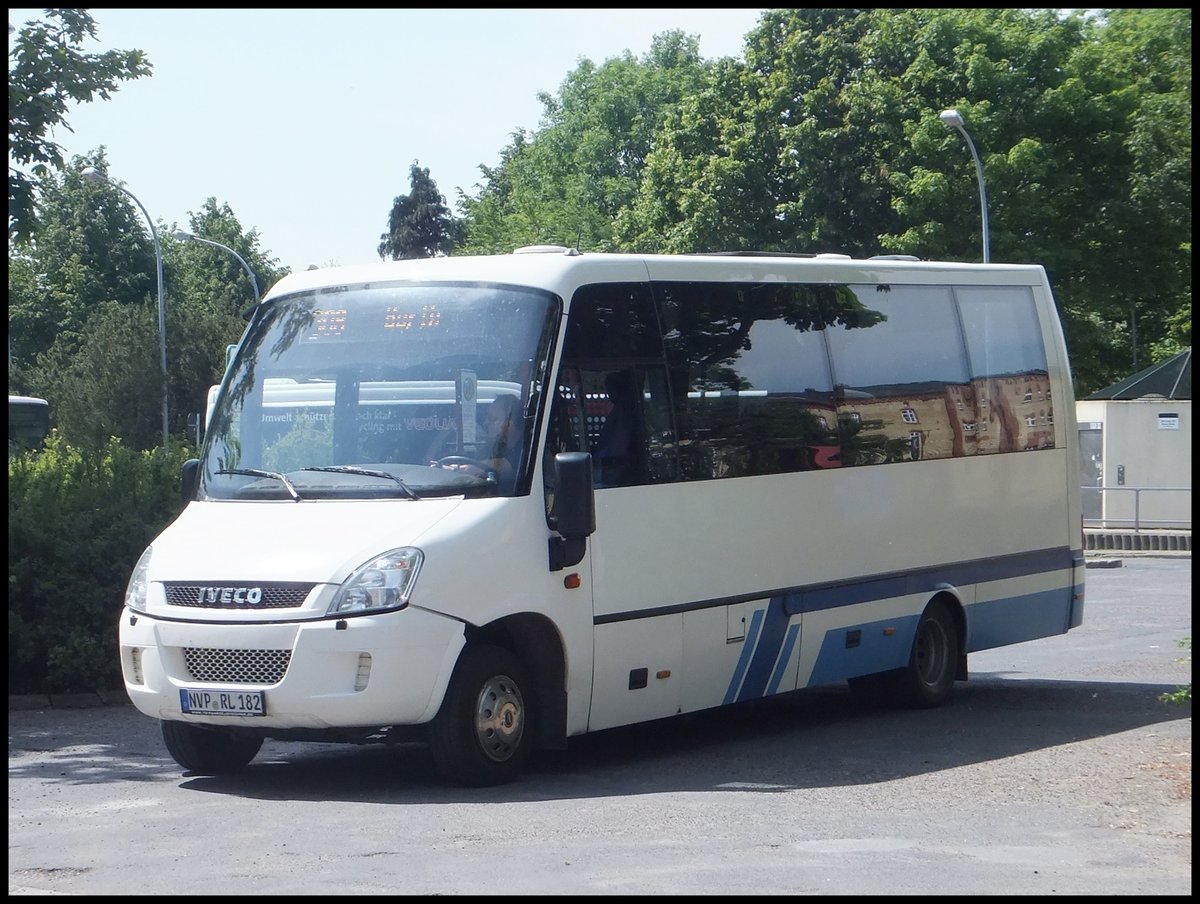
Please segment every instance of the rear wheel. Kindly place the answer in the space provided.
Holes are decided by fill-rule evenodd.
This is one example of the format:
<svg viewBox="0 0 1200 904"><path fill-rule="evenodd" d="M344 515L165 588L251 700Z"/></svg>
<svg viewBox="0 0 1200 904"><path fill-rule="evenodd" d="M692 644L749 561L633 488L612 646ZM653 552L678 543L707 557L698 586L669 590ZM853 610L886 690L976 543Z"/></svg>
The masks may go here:
<svg viewBox="0 0 1200 904"><path fill-rule="evenodd" d="M935 601L926 608L918 625L908 664L902 668L851 678L848 682L850 690L858 696L873 703L889 705L900 704L916 708L931 708L944 704L950 698L957 671L959 652L959 640L953 617L945 602Z"/></svg>
<svg viewBox="0 0 1200 904"><path fill-rule="evenodd" d="M534 743L530 722L532 714L528 704L529 687L523 665L515 655L502 647L483 645L464 648L449 684L440 711L430 725L429 738L436 768L443 778L458 784L476 787L503 784L516 778L528 760Z"/></svg>
<svg viewBox="0 0 1200 904"><path fill-rule="evenodd" d="M956 674L959 652L959 640L953 617L944 602L936 601L928 606L919 623L908 666L903 671L903 676L898 688L902 702L916 708L930 708L944 704L950 698Z"/></svg>
<svg viewBox="0 0 1200 904"><path fill-rule="evenodd" d="M259 751L263 742L262 738L245 735L233 730L169 720L164 720L161 724L162 736L168 751L176 762L187 771L202 774L211 775L235 772L247 765Z"/></svg>

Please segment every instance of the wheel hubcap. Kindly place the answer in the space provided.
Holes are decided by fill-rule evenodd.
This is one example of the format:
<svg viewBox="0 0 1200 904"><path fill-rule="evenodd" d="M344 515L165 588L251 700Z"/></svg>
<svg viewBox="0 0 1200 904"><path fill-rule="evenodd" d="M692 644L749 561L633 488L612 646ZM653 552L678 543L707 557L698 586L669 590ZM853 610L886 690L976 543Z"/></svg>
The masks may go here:
<svg viewBox="0 0 1200 904"><path fill-rule="evenodd" d="M919 636L916 653L917 663L917 672L921 681L926 685L932 687L937 685L942 679L946 671L949 643L940 623L930 620L923 626Z"/></svg>
<svg viewBox="0 0 1200 904"><path fill-rule="evenodd" d="M497 762L505 761L512 756L520 742L524 728L524 708L522 695L514 681L507 676L497 675L485 682L478 697L474 722L476 737L486 756Z"/></svg>

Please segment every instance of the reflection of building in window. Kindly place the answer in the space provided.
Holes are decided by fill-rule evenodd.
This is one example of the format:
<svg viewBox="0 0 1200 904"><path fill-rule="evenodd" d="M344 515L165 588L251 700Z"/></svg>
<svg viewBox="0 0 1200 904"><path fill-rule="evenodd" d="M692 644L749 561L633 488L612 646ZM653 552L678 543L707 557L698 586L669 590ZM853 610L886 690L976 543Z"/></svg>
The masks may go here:
<svg viewBox="0 0 1200 904"><path fill-rule="evenodd" d="M1052 410L1023 400L1026 392L1036 393L1039 388L1048 396L1048 375L1023 373L993 378L979 378L967 384L929 384L917 392L912 384L901 387L873 386L863 388L875 397L854 400L855 410L843 412L843 423L862 428L852 438L862 449L886 449L886 461L902 460L900 442L906 446L911 425L921 424L921 459L926 459L1021 451L1054 446ZM871 458L860 452L849 456L853 464L867 463Z"/></svg>

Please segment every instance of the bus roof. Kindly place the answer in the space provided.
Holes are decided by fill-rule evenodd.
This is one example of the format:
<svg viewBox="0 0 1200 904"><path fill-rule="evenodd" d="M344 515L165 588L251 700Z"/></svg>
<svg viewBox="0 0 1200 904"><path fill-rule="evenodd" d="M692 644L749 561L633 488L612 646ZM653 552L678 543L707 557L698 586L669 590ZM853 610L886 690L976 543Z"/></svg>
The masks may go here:
<svg viewBox="0 0 1200 904"><path fill-rule="evenodd" d="M334 287L396 281L456 281L519 285L558 291L565 282L577 284L594 281L643 281L650 279L707 278L706 270L713 278L755 281L776 281L800 276L822 282L911 280L914 272L954 274L957 279L1021 284L1042 283L1045 270L1038 264L989 264L919 260L893 254L858 260L842 254L797 255L732 252L728 253L669 255L582 252L554 244L523 247L505 255L472 255L378 262L364 265L312 269L286 275L265 294L264 302L291 293Z"/></svg>

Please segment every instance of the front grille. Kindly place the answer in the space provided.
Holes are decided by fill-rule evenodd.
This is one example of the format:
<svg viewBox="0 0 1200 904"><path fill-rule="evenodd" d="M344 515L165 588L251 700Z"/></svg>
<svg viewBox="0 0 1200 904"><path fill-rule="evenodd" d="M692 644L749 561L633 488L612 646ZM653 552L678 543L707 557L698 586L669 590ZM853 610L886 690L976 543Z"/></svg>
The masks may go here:
<svg viewBox="0 0 1200 904"><path fill-rule="evenodd" d="M169 582L164 584L168 605L198 608L250 610L288 608L296 608L302 606L315 584L307 583L286 582L263 584L250 584L232 581L228 582L210 582L203 584Z"/></svg>
<svg viewBox="0 0 1200 904"><path fill-rule="evenodd" d="M251 650L184 647L183 651L186 666L191 678L196 681L237 684L272 685L281 681L289 666L291 650Z"/></svg>

